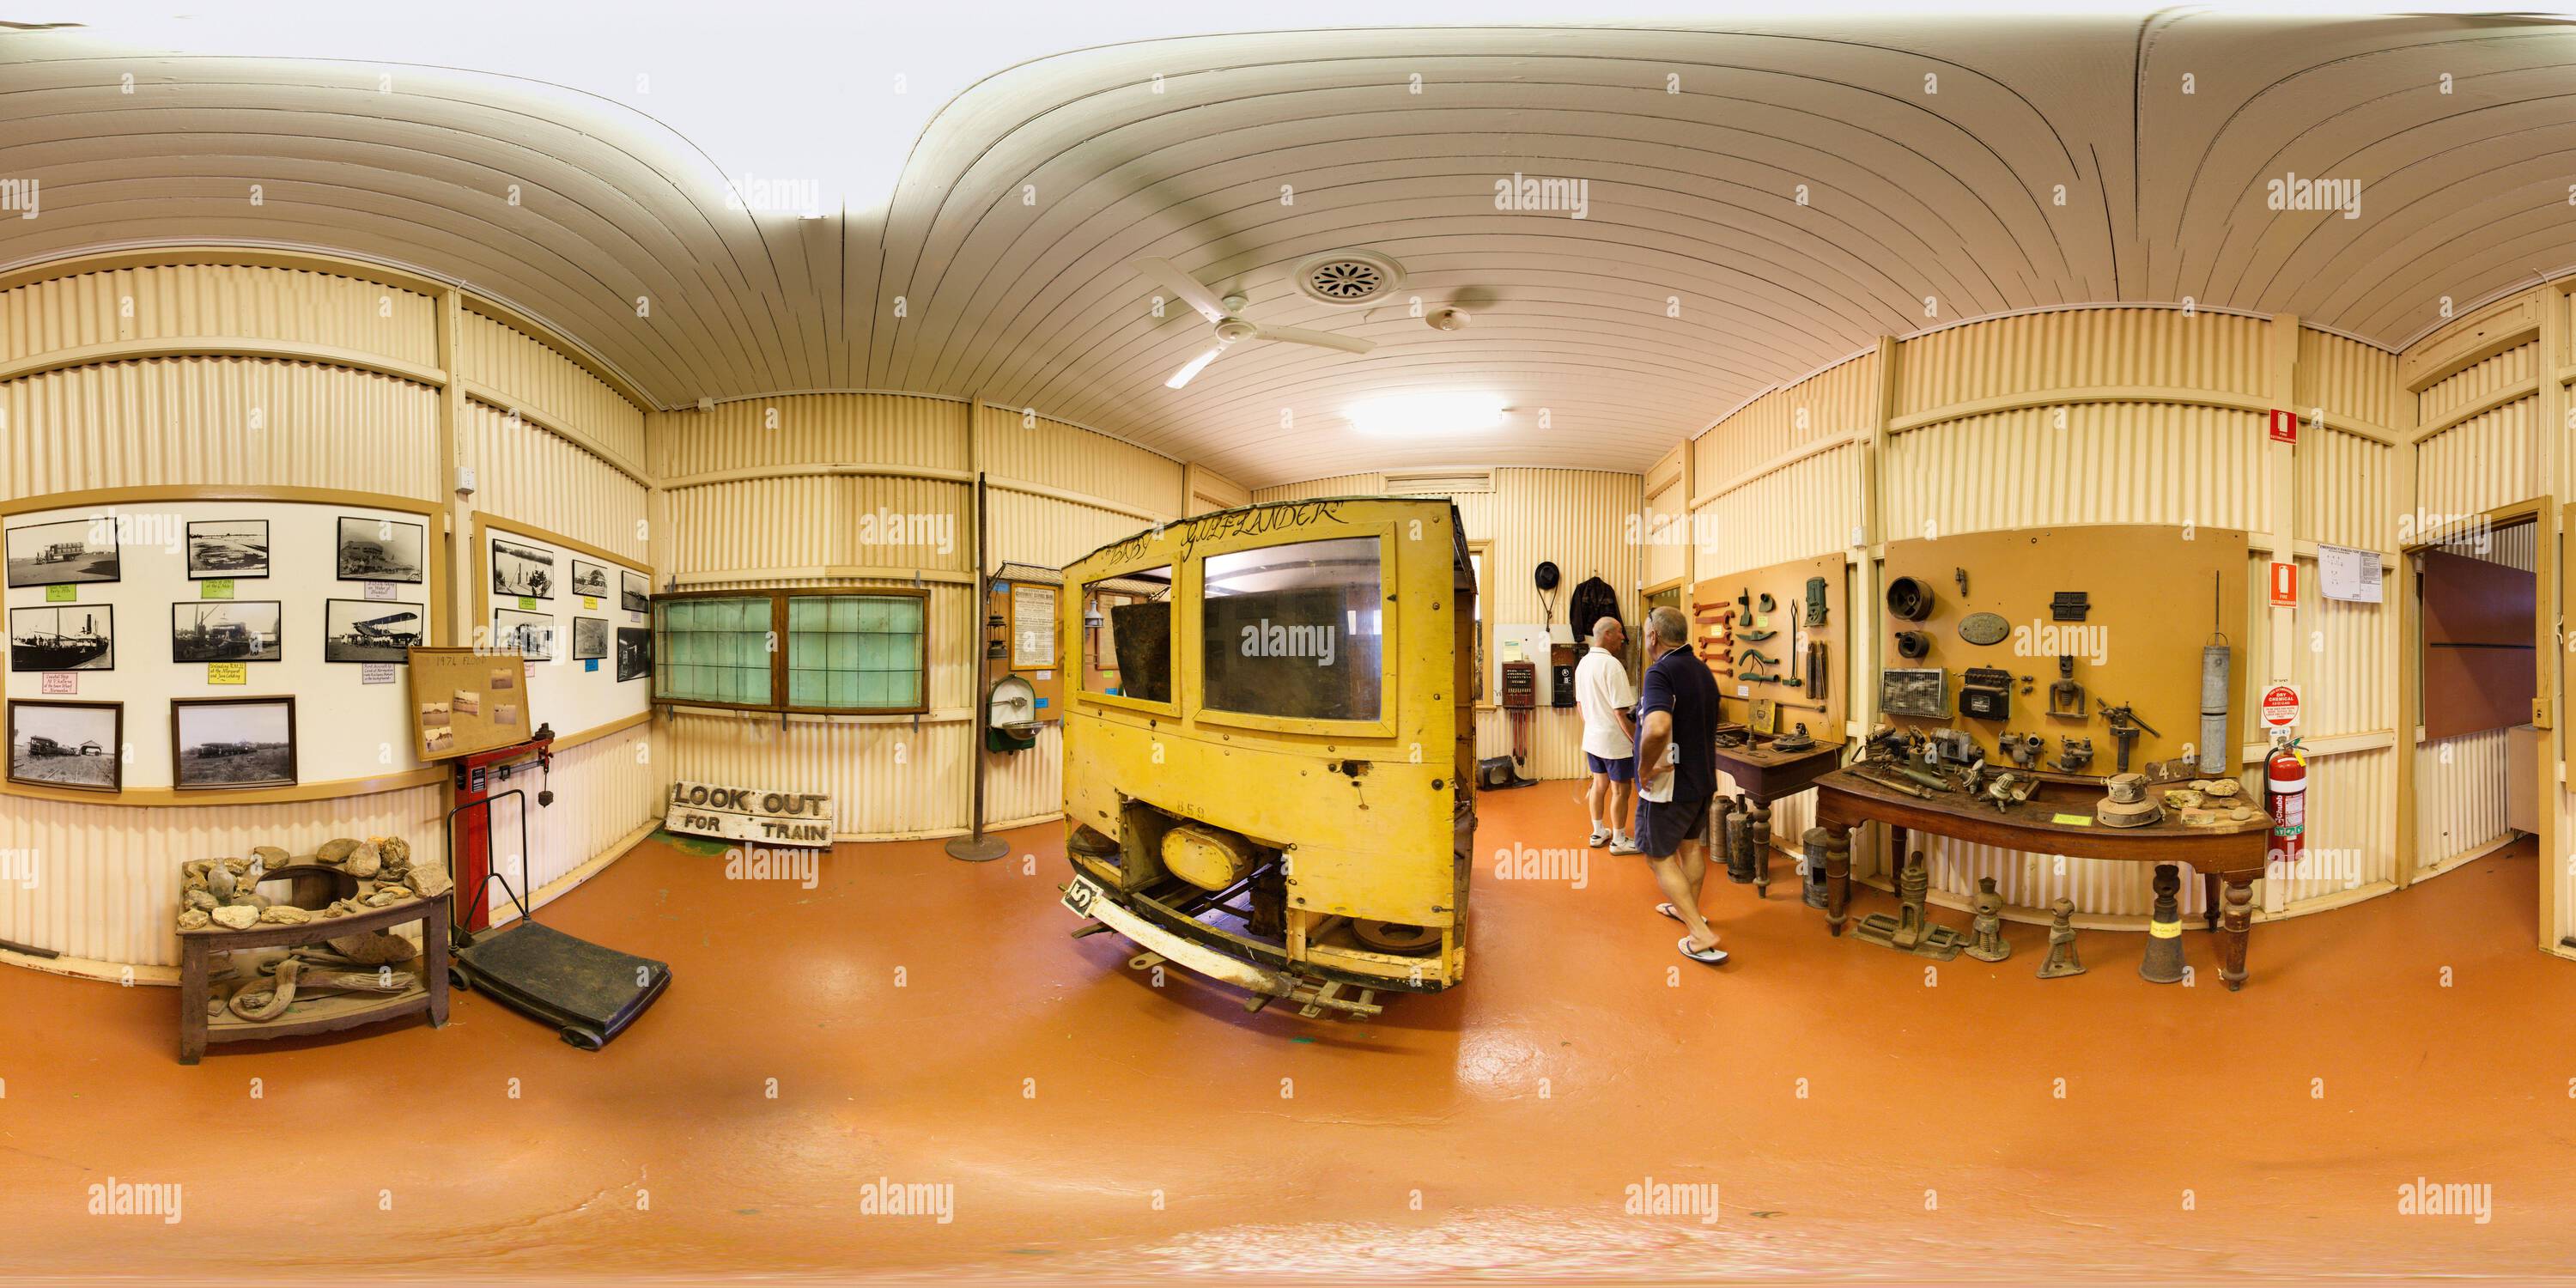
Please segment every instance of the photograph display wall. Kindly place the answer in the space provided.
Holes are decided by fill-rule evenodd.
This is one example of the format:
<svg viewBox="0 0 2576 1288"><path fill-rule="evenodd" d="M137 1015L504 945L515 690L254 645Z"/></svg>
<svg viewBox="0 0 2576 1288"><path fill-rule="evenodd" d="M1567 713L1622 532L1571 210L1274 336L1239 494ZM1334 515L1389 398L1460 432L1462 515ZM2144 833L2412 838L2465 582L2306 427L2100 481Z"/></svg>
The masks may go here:
<svg viewBox="0 0 2576 1288"><path fill-rule="evenodd" d="M89 511L39 511L5 519L13 559L5 599L11 629L9 669L0 672L0 689L10 701L120 703L122 751L114 780L122 790L246 788L380 776L414 769L399 642L428 634L426 515L328 503L181 500L123 507L110 525ZM22 783L71 777L66 786L103 788L112 777L76 750L97 735L56 730L81 716L23 707ZM199 707L185 730L178 730L173 709L192 700L293 697L294 704ZM391 578L370 594L369 581L341 578L344 554ZM37 724L71 756L34 756ZM201 743L185 758L172 739L194 735ZM111 649L92 654L92 634L110 637Z"/></svg>
<svg viewBox="0 0 2576 1288"><path fill-rule="evenodd" d="M460 642L521 651L527 664L527 705L533 720L550 725L560 738L650 710L650 675L627 680L620 677L620 636L631 629L649 638L649 615L628 607L650 582L643 572L515 527L488 520L476 544L477 565L470 573L487 603L476 637L460 636Z"/></svg>

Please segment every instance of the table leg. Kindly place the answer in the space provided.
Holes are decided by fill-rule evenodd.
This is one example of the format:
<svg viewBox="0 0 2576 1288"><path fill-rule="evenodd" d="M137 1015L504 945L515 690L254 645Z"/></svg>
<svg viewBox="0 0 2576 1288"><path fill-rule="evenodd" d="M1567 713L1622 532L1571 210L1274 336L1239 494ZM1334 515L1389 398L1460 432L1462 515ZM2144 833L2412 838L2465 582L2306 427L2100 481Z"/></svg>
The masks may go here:
<svg viewBox="0 0 2576 1288"><path fill-rule="evenodd" d="M421 920L425 982L428 992L428 1018L432 1027L443 1027L448 1018L449 1000L449 917L447 903L442 899L433 899Z"/></svg>
<svg viewBox="0 0 2576 1288"><path fill-rule="evenodd" d="M1767 898L1771 860L1771 809L1768 801L1757 797L1752 800L1748 832L1757 898Z"/></svg>
<svg viewBox="0 0 2576 1288"><path fill-rule="evenodd" d="M2250 934L2252 873L2227 874L2223 884L2225 934L2222 944L2222 980L2230 991L2240 990L2246 978L2246 956Z"/></svg>
<svg viewBox="0 0 2576 1288"><path fill-rule="evenodd" d="M204 939L194 936L183 936L182 978L179 993L179 1060L185 1066L199 1063L207 1044L208 1006L210 1000L209 955Z"/></svg>
<svg viewBox="0 0 2576 1288"><path fill-rule="evenodd" d="M1839 937L1845 929L1850 892L1850 860L1851 830L1849 825L1823 824L1826 829L1825 850L1828 935Z"/></svg>
<svg viewBox="0 0 2576 1288"><path fill-rule="evenodd" d="M2218 928L2221 908L2221 879L2217 873L2203 873L2205 907L2204 911L2205 929L2214 933Z"/></svg>

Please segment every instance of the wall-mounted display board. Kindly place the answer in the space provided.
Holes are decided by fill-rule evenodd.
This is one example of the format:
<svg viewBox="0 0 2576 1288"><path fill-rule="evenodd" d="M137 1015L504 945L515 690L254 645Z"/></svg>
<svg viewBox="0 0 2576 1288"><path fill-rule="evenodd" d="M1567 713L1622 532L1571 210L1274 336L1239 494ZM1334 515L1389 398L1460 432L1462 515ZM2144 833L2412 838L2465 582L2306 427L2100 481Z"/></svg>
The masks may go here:
<svg viewBox="0 0 2576 1288"><path fill-rule="evenodd" d="M473 545L479 565L468 572L479 605L478 634L468 640L504 654L516 653L528 663L526 704L532 705L567 738L650 710L648 574L607 552L528 525L477 515Z"/></svg>
<svg viewBox="0 0 2576 1288"><path fill-rule="evenodd" d="M2131 766L2182 757L2201 743L2203 648L2218 631L2228 645L2228 721L2222 751L2226 772L2234 773L2249 720L2244 710L2248 539L2243 531L2172 526L2106 525L1982 532L1888 543L1879 593L1908 577L1916 598L1928 601L1919 620L1885 612L1880 653L1886 668L1943 671L1947 719L1889 716L1898 728L1966 730L1999 766L2012 763L1995 750L2002 734L2037 735L2046 740L2041 767L2055 769L2067 738L2089 739L2094 756L2081 773L2100 777L2116 771L2119 748L2103 706L2129 706L2142 726L2131 748ZM2010 677L2001 687L2001 716L1968 715L1994 698L1962 698L1963 679L1971 669ZM2070 681L2081 687L2082 715L2049 715L2061 657L2072 658ZM2075 708L2073 691L2058 691L2059 707Z"/></svg>
<svg viewBox="0 0 2576 1288"><path fill-rule="evenodd" d="M1695 649L1717 680L1725 722L1749 722L1752 701L1766 699L1775 704L1778 732L1789 733L1802 722L1819 741L1841 740L1850 704L1846 560L1838 552L1696 582L1693 603L1683 610L1690 617ZM1823 613L1810 613L1806 602L1814 590L1822 590ZM1820 660L1824 669L1822 697L1818 696L1814 672ZM1721 620L1730 609L1737 614L1731 623ZM1771 676L1769 680L1739 678L1744 675Z"/></svg>
<svg viewBox="0 0 2576 1288"><path fill-rule="evenodd" d="M537 726L531 714L528 678L541 664L531 664L513 652L463 647L409 649L409 695L415 754L423 761L438 761L525 742Z"/></svg>
<svg viewBox="0 0 2576 1288"><path fill-rule="evenodd" d="M1057 657L1056 619L1062 595L1060 579L1040 579L1022 565L1005 565L1004 574L991 581L987 598L985 674L988 686L1006 675L1016 675L1029 684L1035 709L1028 718L1041 722L1060 721L1063 713L1063 680Z"/></svg>
<svg viewBox="0 0 2576 1288"><path fill-rule="evenodd" d="M171 488L83 496L80 508L20 511L0 519L10 560L6 607L8 666L0 669L0 689L9 700L122 703L120 772L112 786L129 800L184 788L193 800L347 779L371 779L418 770L401 680L405 645L435 640L443 609L429 584L443 573L433 502L408 510L383 497L287 489L202 499ZM262 696L295 697L293 727L238 738L208 734L204 743L258 742L290 747L300 774L226 755L184 755L174 740L196 728L259 719L276 725L283 709L198 712L186 730L173 725L177 703ZM12 787L48 791L47 776L76 769L30 759L30 769ZM105 789L107 782L84 781L63 788Z"/></svg>

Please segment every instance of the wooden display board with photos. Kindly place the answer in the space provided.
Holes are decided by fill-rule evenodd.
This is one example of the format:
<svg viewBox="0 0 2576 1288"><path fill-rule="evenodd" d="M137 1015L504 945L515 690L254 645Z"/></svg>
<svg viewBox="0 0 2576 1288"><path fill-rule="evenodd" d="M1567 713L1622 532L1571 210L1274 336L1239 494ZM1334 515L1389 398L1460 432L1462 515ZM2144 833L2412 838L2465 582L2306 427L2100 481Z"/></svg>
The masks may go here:
<svg viewBox="0 0 2576 1288"><path fill-rule="evenodd" d="M528 741L536 724L528 708L527 661L509 652L460 647L415 647L409 650L410 701L417 756L424 761L438 761Z"/></svg>
<svg viewBox="0 0 2576 1288"><path fill-rule="evenodd" d="M1775 718L1775 733L1787 734L1803 723L1814 738L1829 743L1843 739L1850 702L1846 561L1839 552L1698 580L1694 602L1687 607L1696 653L1709 667L1721 693L1722 721L1753 723L1756 699L1770 702ZM1820 624L1812 625L1805 599L1820 582L1825 606ZM1821 644L1825 669L1820 699L1809 646ZM1771 681L1742 679L1747 674L1773 676Z"/></svg>

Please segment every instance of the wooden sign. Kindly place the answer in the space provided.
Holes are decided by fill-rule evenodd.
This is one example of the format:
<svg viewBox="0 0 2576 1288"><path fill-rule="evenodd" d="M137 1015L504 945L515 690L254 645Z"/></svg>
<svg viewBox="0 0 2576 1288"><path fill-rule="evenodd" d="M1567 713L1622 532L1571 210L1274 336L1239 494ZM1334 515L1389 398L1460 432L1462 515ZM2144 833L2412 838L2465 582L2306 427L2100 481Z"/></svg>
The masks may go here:
<svg viewBox="0 0 2576 1288"><path fill-rule="evenodd" d="M675 833L786 846L829 847L836 817L831 796L707 784L680 781L672 783L664 828Z"/></svg>

